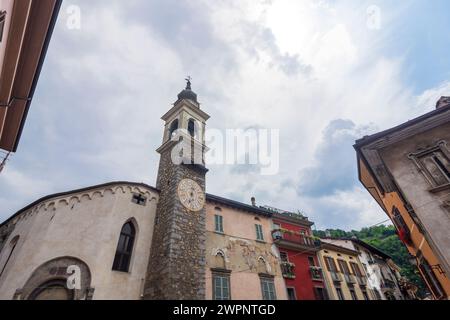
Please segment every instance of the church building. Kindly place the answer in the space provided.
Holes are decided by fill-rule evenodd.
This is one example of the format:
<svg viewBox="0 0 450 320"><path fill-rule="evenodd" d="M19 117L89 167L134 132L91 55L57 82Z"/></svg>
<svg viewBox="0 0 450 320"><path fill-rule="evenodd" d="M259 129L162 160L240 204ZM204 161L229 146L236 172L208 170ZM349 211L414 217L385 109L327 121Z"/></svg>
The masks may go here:
<svg viewBox="0 0 450 320"><path fill-rule="evenodd" d="M162 145L156 151L161 155L155 187L140 183L119 181L46 196L24 207L0 225L0 299L32 300L55 299L61 300L146 299L160 300L169 299L193 300L214 299L224 300L231 299L287 299L287 293L280 266L280 256L272 237L272 211L254 204L246 204L205 193L207 169L204 162L205 146L205 128L209 115L202 110L189 80L186 89L181 92L173 106L162 118L165 122Z"/></svg>

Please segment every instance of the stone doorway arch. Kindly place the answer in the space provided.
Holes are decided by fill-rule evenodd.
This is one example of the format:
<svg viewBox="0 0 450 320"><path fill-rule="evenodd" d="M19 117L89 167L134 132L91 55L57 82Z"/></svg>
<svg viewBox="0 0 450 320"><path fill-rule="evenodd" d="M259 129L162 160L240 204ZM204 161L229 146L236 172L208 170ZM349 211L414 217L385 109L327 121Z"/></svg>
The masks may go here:
<svg viewBox="0 0 450 320"><path fill-rule="evenodd" d="M35 269L25 284L23 288L17 290L14 298L22 300L91 300L93 295L94 290L91 286L91 274L88 265L80 259L73 257L60 257L48 261ZM72 289L68 285L68 280L72 275L71 270L75 268L79 271L79 288Z"/></svg>

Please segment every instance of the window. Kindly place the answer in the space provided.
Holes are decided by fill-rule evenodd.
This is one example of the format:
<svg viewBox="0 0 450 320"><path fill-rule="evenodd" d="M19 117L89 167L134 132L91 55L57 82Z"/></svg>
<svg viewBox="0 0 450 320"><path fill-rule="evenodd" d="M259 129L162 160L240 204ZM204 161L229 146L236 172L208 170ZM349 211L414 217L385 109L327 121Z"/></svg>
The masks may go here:
<svg viewBox="0 0 450 320"><path fill-rule="evenodd" d="M331 257L326 256L325 259L325 263L327 267L327 269L330 273L333 281L338 282L342 281L341 277L338 273L337 267L335 263L335 260Z"/></svg>
<svg viewBox="0 0 450 320"><path fill-rule="evenodd" d="M221 273L213 273L213 299L216 300L230 300L230 278L229 274Z"/></svg>
<svg viewBox="0 0 450 320"><path fill-rule="evenodd" d="M10 250L8 256L4 265L2 269L1 268L0 277L1 277L8 264L8 263L11 258L16 247L20 237L18 236L16 236L11 240L10 245Z"/></svg>
<svg viewBox="0 0 450 320"><path fill-rule="evenodd" d="M446 147L446 143L442 141L435 146L424 151L409 155L409 158L413 160L433 188L441 187L450 183L450 158L449 153Z"/></svg>
<svg viewBox="0 0 450 320"><path fill-rule="evenodd" d="M127 272L129 271L129 267L133 248L135 236L135 228L132 222L128 222L122 227L117 247L112 269L116 271Z"/></svg>
<svg viewBox="0 0 450 320"><path fill-rule="evenodd" d="M260 241L264 241L264 237L263 234L262 225L256 224L255 223L256 231L256 239Z"/></svg>
<svg viewBox="0 0 450 320"><path fill-rule="evenodd" d="M297 300L296 297L296 295L295 288L287 288L288 300Z"/></svg>
<svg viewBox="0 0 450 320"><path fill-rule="evenodd" d="M320 287L315 287L314 289L316 300L328 300L328 296L326 290L324 288Z"/></svg>
<svg viewBox="0 0 450 320"><path fill-rule="evenodd" d="M215 215L215 231L221 233L223 233L224 232L223 227L223 216L219 215Z"/></svg>
<svg viewBox="0 0 450 320"><path fill-rule="evenodd" d="M338 300L345 300L345 299L342 292L341 288L336 288L336 292L337 294Z"/></svg>
<svg viewBox="0 0 450 320"><path fill-rule="evenodd" d="M308 256L308 262L310 267L314 267L316 266L315 262L314 257L310 256Z"/></svg>
<svg viewBox="0 0 450 320"><path fill-rule="evenodd" d="M4 27L6 19L6 11L1 11L0 14L0 44L2 41L3 37Z"/></svg>
<svg viewBox="0 0 450 320"><path fill-rule="evenodd" d="M382 300L382 298L380 292L376 289L374 289L374 292L377 300Z"/></svg>
<svg viewBox="0 0 450 320"><path fill-rule="evenodd" d="M175 132L178 128L178 119L176 119L171 123L169 131L169 139L172 138Z"/></svg>
<svg viewBox="0 0 450 320"><path fill-rule="evenodd" d="M410 233L409 229L401 214L399 210L394 206L392 210L393 221L398 231L398 235L400 239L404 242L410 243L411 240Z"/></svg>
<svg viewBox="0 0 450 320"><path fill-rule="evenodd" d="M272 278L260 277L262 293L263 300L276 300L276 294L275 289L274 282Z"/></svg>
<svg viewBox="0 0 450 320"><path fill-rule="evenodd" d="M285 252L280 252L280 260L283 262L289 262L288 258L288 254Z"/></svg>
<svg viewBox="0 0 450 320"><path fill-rule="evenodd" d="M352 300L358 300L358 299L354 290L355 289L351 289L349 290L352 298Z"/></svg>
<svg viewBox="0 0 450 320"><path fill-rule="evenodd" d="M195 137L196 136L196 132L195 123L193 119L190 119L188 123L188 131L191 137Z"/></svg>
<svg viewBox="0 0 450 320"><path fill-rule="evenodd" d="M423 275L431 290L434 296L438 299L440 299L445 296L445 293L439 281L436 277L431 267L428 262L424 259L422 258L419 265L419 269Z"/></svg>
<svg viewBox="0 0 450 320"><path fill-rule="evenodd" d="M363 290L362 293L365 301L366 300L370 300L368 295L366 291Z"/></svg>
<svg viewBox="0 0 450 320"><path fill-rule="evenodd" d="M138 205L145 206L146 204L147 198L140 194L133 194L132 198L132 202Z"/></svg>

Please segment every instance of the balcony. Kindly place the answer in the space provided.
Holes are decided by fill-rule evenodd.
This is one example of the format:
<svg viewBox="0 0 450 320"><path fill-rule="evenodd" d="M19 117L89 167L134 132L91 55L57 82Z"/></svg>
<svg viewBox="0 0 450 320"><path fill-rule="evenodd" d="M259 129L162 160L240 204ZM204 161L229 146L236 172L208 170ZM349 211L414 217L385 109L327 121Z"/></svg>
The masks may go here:
<svg viewBox="0 0 450 320"><path fill-rule="evenodd" d="M311 276L313 280L317 280L322 281L323 279L323 275L322 268L313 266L311 266L310 269Z"/></svg>
<svg viewBox="0 0 450 320"><path fill-rule="evenodd" d="M340 274L337 272L330 271L331 277L334 282L342 282L342 278Z"/></svg>
<svg viewBox="0 0 450 320"><path fill-rule="evenodd" d="M295 270L295 264L285 261L284 261L280 263L282 274L283 277L287 279L295 279L295 273L294 268Z"/></svg>
<svg viewBox="0 0 450 320"><path fill-rule="evenodd" d="M278 246L296 250L310 249L312 251L316 251L320 249L321 244L320 240L316 240L312 237L296 232L288 230L280 229L274 229L272 233L273 240Z"/></svg>
<svg viewBox="0 0 450 320"><path fill-rule="evenodd" d="M389 279L384 279L384 280L381 284L381 289L387 290L391 290L396 288L395 282Z"/></svg>
<svg viewBox="0 0 450 320"><path fill-rule="evenodd" d="M366 286L367 284L367 279L365 277L361 276L356 276L357 282L360 286Z"/></svg>
<svg viewBox="0 0 450 320"><path fill-rule="evenodd" d="M356 280L354 276L350 274L344 274L344 278L347 284L355 284L356 282Z"/></svg>

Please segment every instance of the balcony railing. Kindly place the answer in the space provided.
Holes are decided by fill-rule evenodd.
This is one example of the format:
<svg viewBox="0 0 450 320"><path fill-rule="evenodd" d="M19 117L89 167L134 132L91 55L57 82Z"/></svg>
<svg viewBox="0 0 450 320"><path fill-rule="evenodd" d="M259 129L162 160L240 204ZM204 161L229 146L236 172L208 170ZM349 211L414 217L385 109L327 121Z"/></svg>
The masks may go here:
<svg viewBox="0 0 450 320"><path fill-rule="evenodd" d="M353 275L349 274L344 274L345 281L349 284L355 284L356 282L355 277Z"/></svg>
<svg viewBox="0 0 450 320"><path fill-rule="evenodd" d="M381 288L384 289L394 289L396 288L395 283L394 281L388 279L384 279L384 280L381 285Z"/></svg>
<svg viewBox="0 0 450 320"><path fill-rule="evenodd" d="M338 272L330 271L331 277L334 282L340 282L342 281L342 277L341 276Z"/></svg>
<svg viewBox="0 0 450 320"><path fill-rule="evenodd" d="M288 262L284 262L281 262L280 266L281 266L282 275L284 278L291 279L295 279L295 273L294 268L295 270L295 264Z"/></svg>
<svg viewBox="0 0 450 320"><path fill-rule="evenodd" d="M302 234L295 232L288 231L286 230L277 229L272 231L272 236L274 241L284 240L293 243L308 247L314 248L316 247L320 247L320 240L316 240L312 237Z"/></svg>
<svg viewBox="0 0 450 320"><path fill-rule="evenodd" d="M311 266L310 268L311 276L313 280L323 280L323 275L322 268L314 266Z"/></svg>
<svg viewBox="0 0 450 320"><path fill-rule="evenodd" d="M360 286L366 286L367 284L367 279L365 277L361 276L356 276L357 281Z"/></svg>

